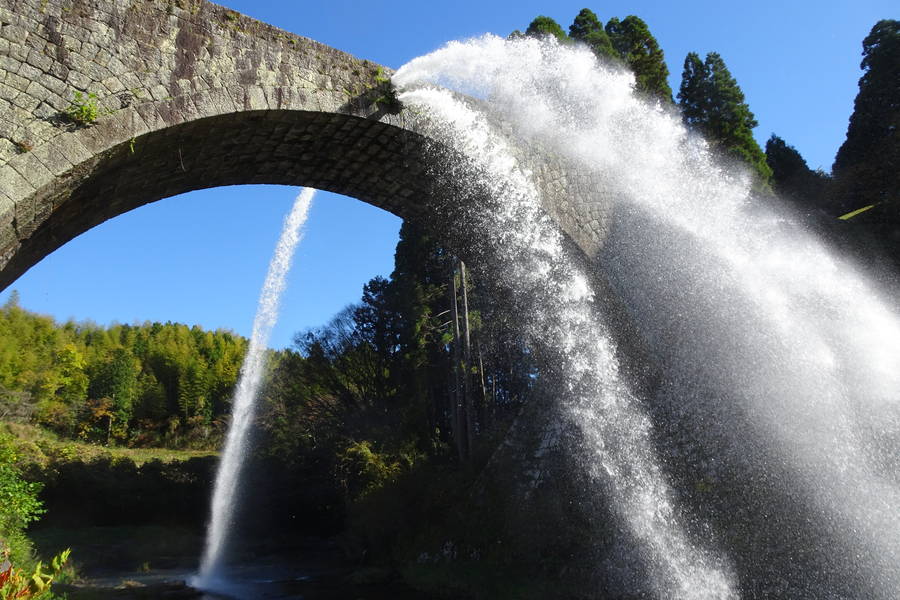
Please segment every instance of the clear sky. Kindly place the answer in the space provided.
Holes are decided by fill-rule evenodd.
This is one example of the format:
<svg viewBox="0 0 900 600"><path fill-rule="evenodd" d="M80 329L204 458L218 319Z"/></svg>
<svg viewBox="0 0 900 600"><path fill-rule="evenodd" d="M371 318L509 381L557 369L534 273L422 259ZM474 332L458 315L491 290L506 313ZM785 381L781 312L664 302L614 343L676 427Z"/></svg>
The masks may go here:
<svg viewBox="0 0 900 600"><path fill-rule="evenodd" d="M755 133L761 145L774 131L801 152L811 167L829 170L835 153L844 138L860 75L861 42L878 19L900 17L896 0L723 2L708 0L607 0L601 4L555 0L412 2L249 0L224 0L230 8L348 52L394 68L453 39L462 39L490 32L505 35L515 29L525 29L534 15L550 15L567 28L578 11L587 5L603 20L635 14L645 20L666 54L672 89L678 90L684 57L688 51L720 53L738 82L759 123ZM13 288L19 291L23 307L58 318L126 323L171 320L249 334L259 289L282 222L298 189L273 186L240 186L194 192L145 206L94 228L45 259L0 295L3 302ZM373 276L390 274L400 221L396 217L352 199L320 192L315 199L287 289L281 322L273 334L272 347L287 347L294 332L322 324L347 303L359 300L362 285Z"/></svg>

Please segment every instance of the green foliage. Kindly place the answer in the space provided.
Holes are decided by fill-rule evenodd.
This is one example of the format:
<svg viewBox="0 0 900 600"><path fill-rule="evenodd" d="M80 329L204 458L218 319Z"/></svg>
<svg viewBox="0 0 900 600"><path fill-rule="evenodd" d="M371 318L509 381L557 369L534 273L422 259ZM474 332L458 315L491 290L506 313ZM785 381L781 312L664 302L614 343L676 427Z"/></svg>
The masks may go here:
<svg viewBox="0 0 900 600"><path fill-rule="evenodd" d="M534 37L552 36L562 43L580 42L586 44L600 58L621 61L634 73L638 92L666 103L672 103L672 92L667 80L669 72L665 62L664 54L645 22L636 16L629 16L620 21L617 17L610 19L605 28L595 13L586 7L580 11L570 26L568 36L556 21L546 16L538 16L530 24L524 35ZM508 38L515 39L523 34L516 29Z"/></svg>
<svg viewBox="0 0 900 600"><path fill-rule="evenodd" d="M384 68L379 65L374 76L376 85L375 89L380 94L375 97L374 103L386 109L390 114L398 114L402 109L402 104L390 79L384 72Z"/></svg>
<svg viewBox="0 0 900 600"><path fill-rule="evenodd" d="M14 299L0 309L0 418L24 420L32 419L59 434L102 443L204 447L215 447L220 435L219 424L227 413L247 341L227 331L209 332L172 323L147 323L137 326L117 325L105 329L88 323L55 324L54 320L24 311Z"/></svg>
<svg viewBox="0 0 900 600"><path fill-rule="evenodd" d="M79 91L74 91L74 98L64 112L65 116L72 122L81 126L87 126L95 123L100 116L100 112L97 95L93 93L83 93Z"/></svg>
<svg viewBox="0 0 900 600"><path fill-rule="evenodd" d="M669 74L662 49L644 21L632 14L621 21L617 18L613 18L608 21L605 29L613 49L635 74L637 92L656 98L666 103L672 103L672 92L667 79Z"/></svg>
<svg viewBox="0 0 900 600"><path fill-rule="evenodd" d="M864 73L859 82L859 92L855 101L854 112L851 116L846 140L838 151L834 165L835 176L844 177L843 173L857 163L867 163L875 167L897 166L897 150L900 145L900 134L897 130L900 117L900 20L882 20L877 23L863 42L863 59L861 65ZM886 169L876 185L882 187L884 191L898 189L898 168ZM883 199L876 194L866 196L877 201Z"/></svg>
<svg viewBox="0 0 900 600"><path fill-rule="evenodd" d="M294 339L298 352L283 355L273 370L272 382L266 393L268 413L263 419L272 443L284 454L300 447L334 457L355 440L369 439L396 455L408 443L426 453L442 446L449 429L446 424L448 347L442 337L446 329L448 302L449 258L423 230L407 222L402 225L391 279L375 278L365 285L361 303L343 310L327 326L300 334Z"/></svg>
<svg viewBox="0 0 900 600"><path fill-rule="evenodd" d="M551 36L561 43L569 43L570 39L560 25L552 18L545 16L538 16L531 22L526 30L525 35L531 37L538 37Z"/></svg>
<svg viewBox="0 0 900 600"><path fill-rule="evenodd" d="M36 519L43 512L37 495L40 490L40 484L26 482L23 478L18 463L19 457L14 444L8 435L0 433L0 508L0 531L6 531L23 528Z"/></svg>
<svg viewBox="0 0 900 600"><path fill-rule="evenodd" d="M569 35L573 40L584 43L593 51L598 58L620 59L618 52L613 48L612 43L596 14L589 9L584 8L578 14L569 28Z"/></svg>
<svg viewBox="0 0 900 600"><path fill-rule="evenodd" d="M385 454L373 451L370 441L364 441L352 443L341 452L338 457L341 483L350 498L358 499L373 491L382 487L397 477L401 470L400 462L393 461Z"/></svg>
<svg viewBox="0 0 900 600"><path fill-rule="evenodd" d="M107 419L106 444L113 439L124 440L128 432L128 424L132 417L133 409L137 394L137 382L140 369L140 364L127 348L114 348L102 361L95 365L90 380L90 398L105 400L108 407L104 415Z"/></svg>
<svg viewBox="0 0 900 600"><path fill-rule="evenodd" d="M757 186L760 191L766 191L772 173L765 156L752 134L757 122L745 101L744 95L719 54L710 52L702 62L696 53L691 52L686 57L678 99L684 121L688 126L704 135L711 145L726 156L739 161L750 167L757 179Z"/></svg>
<svg viewBox="0 0 900 600"><path fill-rule="evenodd" d="M0 551L6 551L13 562L20 564L28 562L31 557L30 544L24 534L25 528L44 512L38 497L41 488L39 484L26 481L23 476L16 447L12 438L5 434L0 434Z"/></svg>
<svg viewBox="0 0 900 600"><path fill-rule="evenodd" d="M379 65L376 70L376 74L374 75L374 79L377 85L381 85L390 84L390 78L385 73L383 67Z"/></svg>

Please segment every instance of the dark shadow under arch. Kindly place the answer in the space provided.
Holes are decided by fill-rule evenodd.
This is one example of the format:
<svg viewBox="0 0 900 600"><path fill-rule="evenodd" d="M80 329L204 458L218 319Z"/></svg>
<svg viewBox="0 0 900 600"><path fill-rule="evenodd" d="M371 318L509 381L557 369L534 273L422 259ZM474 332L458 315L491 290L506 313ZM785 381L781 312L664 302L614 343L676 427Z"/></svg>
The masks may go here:
<svg viewBox="0 0 900 600"><path fill-rule="evenodd" d="M427 151L434 143L410 131L374 120L345 114L283 110L247 111L203 118L157 130L118 145L81 164L35 194L35 204L51 213L39 216L40 226L26 239L0 275L0 288L5 288L38 261L78 235L111 218L148 203L198 189L241 184L279 184L311 187L353 197L407 219L424 219L437 188L434 165L428 166Z"/></svg>

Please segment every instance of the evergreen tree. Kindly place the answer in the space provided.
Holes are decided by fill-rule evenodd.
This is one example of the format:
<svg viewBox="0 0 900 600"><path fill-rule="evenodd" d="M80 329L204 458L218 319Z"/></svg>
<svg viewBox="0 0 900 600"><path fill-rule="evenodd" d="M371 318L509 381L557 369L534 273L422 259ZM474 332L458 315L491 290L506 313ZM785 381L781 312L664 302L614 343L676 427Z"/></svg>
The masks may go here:
<svg viewBox="0 0 900 600"><path fill-rule="evenodd" d="M705 131L711 108L711 97L712 93L710 77L707 69L697 53L691 52L685 58L680 89L678 95L679 106L681 110L683 121L691 128Z"/></svg>
<svg viewBox="0 0 900 600"><path fill-rule="evenodd" d="M702 63L697 53L690 52L685 59L681 86L678 97L684 121L688 126L704 135L711 144L725 155L747 164L757 176L757 188L761 191L767 191L771 173L765 155L752 135L752 129L758 124L745 101L744 94L729 71L720 55L710 52Z"/></svg>
<svg viewBox="0 0 900 600"><path fill-rule="evenodd" d="M612 45L611 41L596 14L589 9L583 8L575 18L569 29L569 35L572 39L585 44L593 51L598 58L614 59L618 60L620 57Z"/></svg>
<svg viewBox="0 0 900 600"><path fill-rule="evenodd" d="M772 172L772 186L775 192L783 197L799 201L810 207L824 208L824 197L829 179L824 173L811 170L800 154L794 147L789 145L781 138L773 134L766 143L765 153L766 161Z"/></svg>
<svg viewBox="0 0 900 600"><path fill-rule="evenodd" d="M537 16L530 24L525 33L526 36L535 37L541 37L549 35L554 37L561 43L567 43L571 41L560 25L552 18L545 16Z"/></svg>
<svg viewBox="0 0 900 600"><path fill-rule="evenodd" d="M637 91L667 103L672 103L672 91L667 80L669 73L662 50L644 20L632 15L621 21L617 18L613 18L608 21L605 30L615 51L634 73Z"/></svg>
<svg viewBox="0 0 900 600"><path fill-rule="evenodd" d="M845 141L838 152L833 166L835 215L874 204L873 209L854 219L862 222L866 229L885 244L896 261L900 264L900 20L880 20L863 41L863 59L861 65L864 73L859 82L859 88Z"/></svg>

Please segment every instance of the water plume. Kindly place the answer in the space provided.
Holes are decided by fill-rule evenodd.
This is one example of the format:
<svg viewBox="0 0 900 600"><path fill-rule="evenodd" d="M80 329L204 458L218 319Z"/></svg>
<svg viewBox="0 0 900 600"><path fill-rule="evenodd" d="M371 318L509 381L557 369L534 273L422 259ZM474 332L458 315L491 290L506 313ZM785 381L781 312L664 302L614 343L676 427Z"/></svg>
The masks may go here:
<svg viewBox="0 0 900 600"><path fill-rule="evenodd" d="M286 218L266 275L259 299L248 350L242 366L233 403L232 417L215 482L205 548L199 573L190 584L199 589L212 590L227 587L228 583L224 567L238 503L238 492L243 466L248 450L250 431L254 416L257 397L264 373L269 339L277 320L280 302L296 246L302 238L302 230L315 192L314 188L303 188L296 198L291 210Z"/></svg>
<svg viewBox="0 0 900 600"><path fill-rule="evenodd" d="M581 430L587 457L584 467L597 486L608 490L630 536L640 546L650 581L649 585L659 597L725 599L735 597L728 564L691 539L681 522L672 492L654 454L651 423L623 377L611 337L595 316L593 298L586 278L566 253L563 238L541 207L539 194L529 175L519 167L513 150L482 113L447 90L427 85L433 82L454 84L463 91L486 96L492 110L497 108L498 93L513 93L504 58L518 53L517 74L534 68L535 53L542 51L541 43L510 44L498 38L488 37L465 44L459 42L401 68L394 77L402 103L425 110L435 122L433 135L476 164L478 184L489 189L497 204L477 207L488 214L478 222L492 245L491 257L501 265L495 272L529 309L521 313L525 333L531 344L557 351L565 406L571 419ZM531 111L521 116L530 127L545 118Z"/></svg>
<svg viewBox="0 0 900 600"><path fill-rule="evenodd" d="M686 130L672 106L638 96L632 76L620 67L599 62L587 48L561 46L551 40L484 38L454 43L402 66L393 79L403 102L428 114L440 140L477 164L477 178L499 200L481 220L508 288L531 301L524 327L532 343L561 349L567 412L583 432L590 458L583 466L613 501L624 527L644 560L653 595L660 598L729 598L738 594L806 598L892 598L900 584L900 317L883 292L778 201L753 194L749 173L720 160L705 141ZM656 360L661 382L651 398L639 399L623 374L614 342L590 312L591 297L582 274L566 256L560 235L543 211L533 177L516 158L520 142L603 178L615 197L614 218L598 262ZM481 99L492 115L463 100L442 87Z"/></svg>

